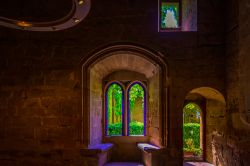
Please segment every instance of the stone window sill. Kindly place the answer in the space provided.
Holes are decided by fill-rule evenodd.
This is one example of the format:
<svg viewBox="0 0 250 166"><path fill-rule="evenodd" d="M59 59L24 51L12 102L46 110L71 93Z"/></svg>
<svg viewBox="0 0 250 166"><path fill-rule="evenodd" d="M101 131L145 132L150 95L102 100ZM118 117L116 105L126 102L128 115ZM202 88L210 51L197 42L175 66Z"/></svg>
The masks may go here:
<svg viewBox="0 0 250 166"><path fill-rule="evenodd" d="M88 148L82 149L81 150L81 154L86 155L86 154L91 155L98 154L104 152L106 152L112 149L113 145L112 143L105 143L101 144L98 144L89 146Z"/></svg>
<svg viewBox="0 0 250 166"><path fill-rule="evenodd" d="M138 143L137 146L139 149L148 153L150 153L160 150L160 147L147 143Z"/></svg>

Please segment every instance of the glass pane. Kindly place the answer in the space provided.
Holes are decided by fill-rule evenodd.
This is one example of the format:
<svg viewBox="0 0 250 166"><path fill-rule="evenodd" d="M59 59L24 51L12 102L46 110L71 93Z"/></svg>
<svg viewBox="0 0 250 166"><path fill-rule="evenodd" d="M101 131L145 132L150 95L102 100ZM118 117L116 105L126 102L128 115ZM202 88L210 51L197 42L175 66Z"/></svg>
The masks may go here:
<svg viewBox="0 0 250 166"><path fill-rule="evenodd" d="M129 95L129 135L144 135L144 118L145 114L144 107L144 90L141 85L140 85L137 83L130 88Z"/></svg>
<svg viewBox="0 0 250 166"><path fill-rule="evenodd" d="M201 114L201 110L199 106L194 103L189 103L184 107L183 112L183 143L184 157L189 158L187 157L197 156L201 156L202 154L201 126L202 126Z"/></svg>
<svg viewBox="0 0 250 166"><path fill-rule="evenodd" d="M161 10L161 27L162 29L175 28L179 28L179 3L163 2L162 1Z"/></svg>
<svg viewBox="0 0 250 166"><path fill-rule="evenodd" d="M106 102L106 106L107 112L106 111L107 128L106 126L107 131L106 132L108 136L111 136L122 135L122 102L123 94L121 86L115 83L111 85L110 86L107 91L106 98L107 98Z"/></svg>

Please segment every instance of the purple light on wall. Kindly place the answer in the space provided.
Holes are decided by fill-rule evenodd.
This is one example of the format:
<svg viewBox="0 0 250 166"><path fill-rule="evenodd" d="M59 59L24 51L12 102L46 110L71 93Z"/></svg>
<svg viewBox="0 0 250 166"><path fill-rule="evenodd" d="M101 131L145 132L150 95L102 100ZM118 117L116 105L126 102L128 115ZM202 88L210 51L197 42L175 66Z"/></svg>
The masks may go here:
<svg viewBox="0 0 250 166"><path fill-rule="evenodd" d="M197 0L183 0L182 3L182 31L197 31Z"/></svg>

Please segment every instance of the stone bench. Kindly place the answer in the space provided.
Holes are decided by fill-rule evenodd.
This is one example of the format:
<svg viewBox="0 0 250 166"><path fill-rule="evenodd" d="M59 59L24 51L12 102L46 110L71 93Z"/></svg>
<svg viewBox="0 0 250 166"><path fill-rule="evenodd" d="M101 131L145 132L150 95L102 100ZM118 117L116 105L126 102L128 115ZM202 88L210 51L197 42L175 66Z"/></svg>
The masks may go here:
<svg viewBox="0 0 250 166"><path fill-rule="evenodd" d="M147 143L138 143L137 146L141 151L142 153L142 161L145 166L159 166L160 159L158 158L158 154L161 153L161 148L157 146Z"/></svg>
<svg viewBox="0 0 250 166"><path fill-rule="evenodd" d="M86 163L86 165L97 166L102 166L110 160L111 152L113 146L114 145L110 143L106 143L104 144L100 144L92 145L87 148L83 149L81 149L81 154L83 157Z"/></svg>

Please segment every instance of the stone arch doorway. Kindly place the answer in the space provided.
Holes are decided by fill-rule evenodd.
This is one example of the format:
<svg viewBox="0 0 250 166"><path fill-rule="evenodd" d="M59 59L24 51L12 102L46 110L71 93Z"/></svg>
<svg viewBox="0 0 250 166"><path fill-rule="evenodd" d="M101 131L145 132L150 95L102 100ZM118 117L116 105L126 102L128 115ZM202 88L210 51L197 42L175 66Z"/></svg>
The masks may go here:
<svg viewBox="0 0 250 166"><path fill-rule="evenodd" d="M202 101L187 101L184 106L183 111L183 147L184 159L187 160L203 160L204 142L205 119L204 118L205 109Z"/></svg>
<svg viewBox="0 0 250 166"><path fill-rule="evenodd" d="M188 160L200 160L207 161L211 163L215 164L216 156L216 155L213 148L214 147L213 138L216 133L221 133L222 135L226 125L226 116L225 118L226 110L226 104L225 99L221 92L213 88L209 87L200 87L192 90L187 94L185 99L184 106L189 103L194 103L198 105L200 107L201 111L201 115L200 136L200 143L202 150L201 156L200 157L196 157L186 158ZM185 159L185 154L184 156L184 161ZM183 144L184 146L184 142L183 140Z"/></svg>
<svg viewBox="0 0 250 166"><path fill-rule="evenodd" d="M108 142L115 143L120 148L118 149L114 148L115 153L119 159L129 161L132 157L128 158L133 154L125 154L119 149L130 148L130 152L137 153L132 156L140 156L135 148L136 142L148 142L156 145L162 147L166 146L167 140L167 103L161 101L167 101L167 81L168 79L166 58L158 53L152 50L139 46L127 44L122 45L112 45L99 50L83 58L82 63L82 124L82 131L81 140L84 147L92 146L93 145ZM146 127L144 136L136 137L135 136L131 137L128 136L124 137L106 137L104 127L105 120L103 115L105 114L105 101L103 100L104 94L103 87L105 87L107 82L111 82L114 81L120 81L126 90L126 86L133 82L138 81L145 83L147 88L145 91L150 98L145 99L147 104L146 116L145 121ZM126 146L122 145L125 141ZM124 109L126 111L126 105Z"/></svg>

